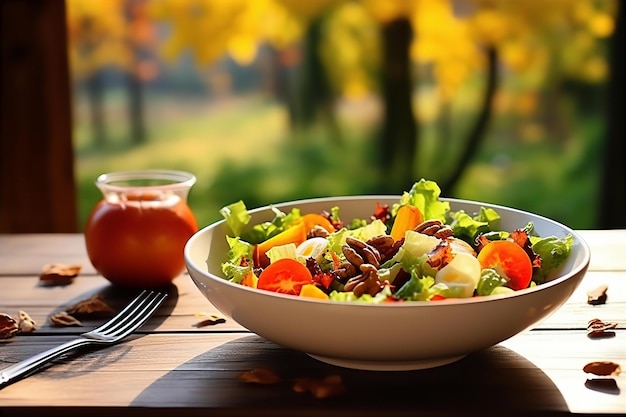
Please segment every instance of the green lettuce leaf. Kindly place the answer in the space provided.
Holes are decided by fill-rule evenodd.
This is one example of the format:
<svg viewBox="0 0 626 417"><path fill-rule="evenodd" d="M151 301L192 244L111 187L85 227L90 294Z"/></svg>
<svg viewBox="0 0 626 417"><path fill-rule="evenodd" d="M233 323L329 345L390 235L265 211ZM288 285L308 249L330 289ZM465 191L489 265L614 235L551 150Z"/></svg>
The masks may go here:
<svg viewBox="0 0 626 417"><path fill-rule="evenodd" d="M385 286L381 291L374 296L368 294L364 294L357 297L352 291L348 292L333 291L329 294L329 298L331 301L346 302L356 302L370 304L379 304L384 302L388 300L389 296L391 296L391 290L389 286Z"/></svg>
<svg viewBox="0 0 626 417"><path fill-rule="evenodd" d="M435 279L430 276L420 276L420 274L413 271L412 270L410 279L399 289L395 292L394 297L400 299L410 301L426 301L433 295L428 291L435 284Z"/></svg>
<svg viewBox="0 0 626 417"><path fill-rule="evenodd" d="M544 283L552 272L558 268L563 264L570 254L574 240L572 235L567 235L566 237L560 238L553 236L543 238L531 237L532 247L533 251L541 257L541 268L535 270L533 276L533 281L538 284Z"/></svg>
<svg viewBox="0 0 626 417"><path fill-rule="evenodd" d="M249 222L251 217L248 212L243 200L238 201L220 209L220 213L225 219L226 223L229 227L235 237L240 236L243 229Z"/></svg>
<svg viewBox="0 0 626 417"><path fill-rule="evenodd" d="M473 217L463 210L449 213L451 227L455 236L471 244L473 243L479 234L488 233L496 229L501 217L496 211L490 208L481 207L480 211Z"/></svg>
<svg viewBox="0 0 626 417"><path fill-rule="evenodd" d="M329 242L329 249L338 254L342 252L341 248L345 243L347 236L366 241L372 238L386 234L387 227L381 220L377 219L370 223L354 229L343 228L329 235L327 239Z"/></svg>
<svg viewBox="0 0 626 417"><path fill-rule="evenodd" d="M476 293L481 296L491 295L496 288L506 285L508 281L506 277L500 276L495 269L487 268L482 270L480 278L477 287Z"/></svg>
<svg viewBox="0 0 626 417"><path fill-rule="evenodd" d="M412 205L418 208L423 215L425 220L432 220L436 219L444 222L446 218L446 214L450 209L450 204L439 200L441 191L437 183L433 181L426 180L422 179L415 183L413 185L409 192L404 192L400 199L400 203L394 204L392 208L392 215L395 216L399 208L404 205Z"/></svg>
<svg viewBox="0 0 626 417"><path fill-rule="evenodd" d="M266 256L270 259L270 264L280 259L284 258L295 259L297 258L296 251L296 246L293 242L288 244L274 246L266 252Z"/></svg>
<svg viewBox="0 0 626 417"><path fill-rule="evenodd" d="M253 226L251 230L241 235L243 239L253 244L256 244L264 241L272 237L285 230L301 217L300 209L294 207L288 214L275 207L271 207L271 209L274 213L274 218L270 221L257 224Z"/></svg>
<svg viewBox="0 0 626 417"><path fill-rule="evenodd" d="M253 254L254 246L245 241L242 240L238 237L225 236L230 248L227 254L227 261L221 264L223 274L231 281L239 284L251 268L252 263L251 261ZM242 266L242 262L245 266Z"/></svg>

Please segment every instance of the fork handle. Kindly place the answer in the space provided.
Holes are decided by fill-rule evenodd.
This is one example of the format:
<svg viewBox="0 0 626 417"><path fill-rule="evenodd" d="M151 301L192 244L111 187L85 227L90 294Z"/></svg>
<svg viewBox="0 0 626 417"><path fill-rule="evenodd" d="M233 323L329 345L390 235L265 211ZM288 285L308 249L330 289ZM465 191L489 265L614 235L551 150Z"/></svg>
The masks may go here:
<svg viewBox="0 0 626 417"><path fill-rule="evenodd" d="M60 356L77 348L77 347L89 344L89 340L82 338L78 338L69 341L54 348L47 350L6 368L0 370L0 389L6 386L29 373L37 370L47 363Z"/></svg>

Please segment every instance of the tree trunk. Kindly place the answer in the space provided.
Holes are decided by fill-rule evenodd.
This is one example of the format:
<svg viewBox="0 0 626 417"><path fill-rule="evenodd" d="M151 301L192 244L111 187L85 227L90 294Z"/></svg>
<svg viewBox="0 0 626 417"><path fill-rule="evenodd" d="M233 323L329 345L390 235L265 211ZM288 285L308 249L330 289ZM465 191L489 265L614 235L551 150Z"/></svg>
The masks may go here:
<svg viewBox="0 0 626 417"><path fill-rule="evenodd" d="M303 43L302 52L303 56L300 71L297 76L295 96L294 125L297 129L307 129L319 122L325 123L332 133L331 139L336 142L340 140L338 128L333 109L334 96L326 70L320 56L319 50L322 38L325 15L321 15L313 20L308 27Z"/></svg>
<svg viewBox="0 0 626 417"><path fill-rule="evenodd" d="M410 21L406 18L400 18L382 25L382 46L383 50L382 75L382 92L384 112L384 117L381 135L378 143L381 173L381 192L397 194L409 189L415 181L414 174L414 163L418 146L418 129L412 103L413 79L412 81L409 50L413 37L413 31Z"/></svg>
<svg viewBox="0 0 626 417"><path fill-rule="evenodd" d="M143 91L143 86L141 80L131 71L127 73L128 110L130 133L129 131L131 143L140 144L146 142L146 132L144 120Z"/></svg>
<svg viewBox="0 0 626 417"><path fill-rule="evenodd" d="M144 121L143 84L139 72L139 65L141 62L143 49L142 45L145 40L140 37L132 36L133 30L127 40L129 49L131 56L131 65L129 69L126 73L126 83L128 98L128 121L130 141L134 144L143 144L146 140L146 130ZM140 24L141 14L140 10L146 5L143 0L129 0L125 5L125 10L126 24L132 29L136 24Z"/></svg>
<svg viewBox="0 0 626 417"><path fill-rule="evenodd" d="M624 130L624 80L625 76L624 69L624 55L625 17L626 7L623 2L618 2L618 12L615 32L612 41L609 59L610 63L611 75L608 85L608 103L607 132L604 147L604 155L601 165L603 169L600 187L600 193L597 224L598 228L626 228L626 172L624 162L626 152Z"/></svg>
<svg viewBox="0 0 626 417"><path fill-rule="evenodd" d="M92 130L92 139L95 146L99 147L103 147L107 139L105 123L104 100L104 92L103 88L102 75L100 71L96 69L86 80L86 87L91 126Z"/></svg>
<svg viewBox="0 0 626 417"><path fill-rule="evenodd" d="M473 127L470 132L467 139L464 143L465 145L457 163L453 165L452 171L448 177L439 184L442 191L442 195L452 195L452 191L457 183L477 152L480 143L485 135L486 130L493 111L493 102L498 84L498 59L496 50L493 46L489 46L486 51L488 65L487 70L486 85L480 112Z"/></svg>

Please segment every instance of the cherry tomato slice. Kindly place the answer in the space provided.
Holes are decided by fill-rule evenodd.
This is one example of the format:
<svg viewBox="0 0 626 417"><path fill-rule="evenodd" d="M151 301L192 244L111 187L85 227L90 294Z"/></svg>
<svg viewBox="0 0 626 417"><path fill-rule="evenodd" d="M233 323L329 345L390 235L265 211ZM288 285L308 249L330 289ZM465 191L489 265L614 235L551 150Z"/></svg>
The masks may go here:
<svg viewBox="0 0 626 417"><path fill-rule="evenodd" d="M504 274L509 280L507 286L514 290L526 288L529 286L532 276L532 263L528 255L521 246L511 241L493 241L487 244L479 253L477 257L482 269L491 268L495 269L500 274Z"/></svg>
<svg viewBox="0 0 626 417"><path fill-rule="evenodd" d="M286 294L299 295L303 285L312 283L312 276L309 270L301 263L293 259L288 258L284 258L276 261L266 267L260 275L257 284L257 288Z"/></svg>

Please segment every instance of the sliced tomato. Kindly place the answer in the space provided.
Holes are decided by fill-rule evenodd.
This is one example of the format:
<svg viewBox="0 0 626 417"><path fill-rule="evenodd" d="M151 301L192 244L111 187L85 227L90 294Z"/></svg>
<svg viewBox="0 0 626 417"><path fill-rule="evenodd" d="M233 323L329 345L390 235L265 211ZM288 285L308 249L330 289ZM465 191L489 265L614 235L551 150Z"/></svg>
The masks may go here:
<svg viewBox="0 0 626 417"><path fill-rule="evenodd" d="M430 301L435 301L444 300L447 298L442 295L438 294L434 294L430 299Z"/></svg>
<svg viewBox="0 0 626 417"><path fill-rule="evenodd" d="M257 284L257 288L286 294L299 295L303 285L312 283L312 276L309 270L301 263L293 259L287 258L283 258L272 263L263 270L259 277Z"/></svg>
<svg viewBox="0 0 626 417"><path fill-rule="evenodd" d="M482 269L489 268L495 269L501 275L505 275L509 280L507 286L514 290L526 288L529 286L532 276L532 263L528 255L523 248L516 243L511 241L503 240L501 241L492 241L485 245L479 253L477 257Z"/></svg>

